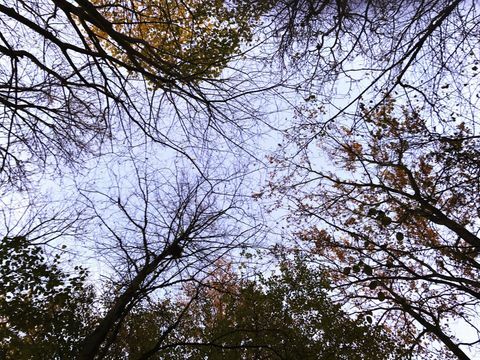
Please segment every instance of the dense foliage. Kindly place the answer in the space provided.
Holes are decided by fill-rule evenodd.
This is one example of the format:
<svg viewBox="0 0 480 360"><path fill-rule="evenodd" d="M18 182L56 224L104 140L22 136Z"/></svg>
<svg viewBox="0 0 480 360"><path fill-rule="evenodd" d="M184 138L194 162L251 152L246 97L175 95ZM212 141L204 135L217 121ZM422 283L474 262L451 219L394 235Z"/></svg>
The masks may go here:
<svg viewBox="0 0 480 360"><path fill-rule="evenodd" d="M92 290L85 285L86 271L83 267L76 266L72 275L68 275L60 269L60 256L55 256L53 260L48 261L44 251L40 246L30 245L25 237L18 236L11 238L4 238L0 245L0 352L5 359L66 359L76 356L79 344L90 329L94 311Z"/></svg>
<svg viewBox="0 0 480 360"><path fill-rule="evenodd" d="M114 345L109 358L116 359L123 353L129 353L134 358L147 358L144 354L151 354L154 359L264 359L396 359L407 358L406 353L383 327L372 325L371 315L353 320L342 311L340 306L332 303L328 298L328 282L320 271L307 268L303 260L297 259L293 261L283 261L278 275L253 281L240 281L229 265L222 262L222 267L210 276L202 289L187 288L176 300L159 303L150 302L130 314L120 332L119 341ZM182 318L182 322L175 327L175 320Z"/></svg>

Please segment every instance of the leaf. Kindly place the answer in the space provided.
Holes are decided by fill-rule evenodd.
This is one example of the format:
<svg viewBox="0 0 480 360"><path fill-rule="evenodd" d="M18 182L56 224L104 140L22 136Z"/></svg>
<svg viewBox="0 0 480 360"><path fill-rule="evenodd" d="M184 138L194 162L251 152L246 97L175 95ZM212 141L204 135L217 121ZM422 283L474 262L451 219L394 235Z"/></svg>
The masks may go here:
<svg viewBox="0 0 480 360"><path fill-rule="evenodd" d="M367 265L365 265L363 269L364 273L369 276L371 276L373 274L373 270L372 270L371 266Z"/></svg>
<svg viewBox="0 0 480 360"><path fill-rule="evenodd" d="M381 223L383 226L387 226L391 224L392 223L392 219L389 216L385 216L380 219Z"/></svg>

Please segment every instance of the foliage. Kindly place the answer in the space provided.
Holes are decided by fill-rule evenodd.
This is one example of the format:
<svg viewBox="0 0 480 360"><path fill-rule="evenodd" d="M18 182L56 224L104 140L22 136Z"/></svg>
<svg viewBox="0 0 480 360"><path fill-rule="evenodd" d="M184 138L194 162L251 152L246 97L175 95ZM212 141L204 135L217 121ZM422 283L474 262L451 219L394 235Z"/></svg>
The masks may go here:
<svg viewBox="0 0 480 360"><path fill-rule="evenodd" d="M272 188L276 192L289 193L296 203L292 219L305 219L310 225L299 229L297 236L304 241L313 259L328 267L331 278L345 298L363 310L381 309L383 321L392 325L408 341L422 340L427 349L430 341L441 341L450 352L438 356L445 358L454 354L460 358L467 358L455 340L454 331L448 323L461 321L475 328L476 309L480 298L478 278L480 241L475 230L478 225L479 181L479 139L466 124L453 121L438 132L436 126L429 126L417 110L395 105L394 99L388 98L380 107L368 108L365 104L360 107L358 120L350 125L332 125L329 131L318 137L318 151L329 157L329 161L341 171L334 172L325 170L306 156L295 172L295 176L286 177L281 187ZM310 187L304 186L306 178L311 180ZM295 184L299 177L303 182ZM286 161L278 157L279 163Z"/></svg>
<svg viewBox="0 0 480 360"><path fill-rule="evenodd" d="M78 349L79 343L89 330L92 309L93 293L85 284L86 270L77 266L74 274L68 275L60 269L61 258L57 255L52 262L47 261L46 254L41 247L30 244L24 236L17 236L12 238L5 237L0 244L0 352L5 359L69 359L75 356Z"/></svg>
<svg viewBox="0 0 480 360"><path fill-rule="evenodd" d="M239 53L241 43L252 39L252 27L259 18L260 8L246 2L231 3L221 0L207 2L196 0L180 1L174 0L125 1L95 0L93 2L100 14L113 25L115 31L122 34L122 38L128 38L132 49L138 52L138 59L133 58L121 42L111 38L107 33L98 28L92 28L95 34L105 46L106 50L114 56L131 65L143 66L151 73L159 72L164 74L168 81L188 82L217 77L231 58Z"/></svg>
<svg viewBox="0 0 480 360"><path fill-rule="evenodd" d="M2 210L5 238L1 246L4 283L1 344L10 352L20 348L52 356L52 343L68 356L80 359L163 356L168 357L280 357L311 356L314 351L337 358L395 354L391 340L418 351L416 356L465 359L480 344L478 322L479 184L478 119L479 27L478 2L455 0L410 1L362 0L213 0L3 0L0 4L0 197L27 191L25 199L46 191L54 181L74 211L61 213L64 225L18 214L22 207L58 206L56 202L37 200ZM23 237L9 237L26 223L44 244L82 232L82 248L106 269L99 288L111 283L113 290L105 293L104 311L90 324L90 291L82 288L84 274L67 276L60 269L61 259L48 262L44 253ZM277 238L291 251L307 250L309 265L282 262L283 274L251 282L211 274L219 259L260 243L258 239ZM263 131L276 140L279 131L286 137L271 160L273 171L270 189L278 201L275 206L288 203L290 225L258 236L267 221L250 200L264 201L263 192L246 195L262 176L256 170L270 166L262 162ZM461 343L450 323L462 321L478 337ZM288 232L295 227L295 244L287 241ZM330 337L330 328L348 341ZM364 316L354 321L346 312ZM69 179L53 177L69 171ZM287 343L296 353L286 353Z"/></svg>
<svg viewBox="0 0 480 360"><path fill-rule="evenodd" d="M260 358L279 359L404 359L406 354L382 327L370 325L371 319L360 318L356 320L349 318L338 305L333 304L328 297L327 283L323 274L317 270L308 268L299 258L292 262L284 261L281 266L281 272L266 279L261 277L258 281L240 281L224 261L200 291L193 288L187 289L185 298L148 307L140 313L132 313L122 329L116 353L128 352L134 358L144 359L148 353L154 358L183 359L256 359ZM159 328L158 324L172 323L181 313L182 321L170 333L165 325ZM152 347L151 339L157 339L158 343Z"/></svg>

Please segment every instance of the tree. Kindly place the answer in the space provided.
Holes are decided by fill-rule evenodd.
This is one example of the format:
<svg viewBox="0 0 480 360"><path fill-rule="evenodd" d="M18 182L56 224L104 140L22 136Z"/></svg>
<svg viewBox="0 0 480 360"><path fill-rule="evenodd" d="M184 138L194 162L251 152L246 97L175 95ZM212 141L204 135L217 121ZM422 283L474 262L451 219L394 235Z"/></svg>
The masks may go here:
<svg viewBox="0 0 480 360"><path fill-rule="evenodd" d="M277 121L267 113L286 108L294 113L276 158L278 175L288 175L271 186L273 191L297 204L292 220L316 219L325 223L301 226L297 236L308 244L312 262L327 267L337 300L347 302L344 311L370 313L368 319L396 331L407 326L403 344L431 351L422 339L431 334L457 357L466 358L465 347L452 337L446 319L474 320L477 291L477 186L472 174L478 174L476 77L478 73L478 3L458 0L411 1L241 0L205 2L190 0L111 1L107 0L6 0L0 6L0 194L14 197L27 189L29 196L42 191L53 175L71 172L72 177L59 180L63 191L73 186L82 200L65 202L86 217L64 222L74 227L83 226L81 255L102 264L103 308L81 343L80 359L100 358L112 355L125 323L137 316L135 331L141 334L149 303L162 304L167 328L150 329L148 346L160 354L166 337L174 334L197 301L194 295L178 312L172 293L189 283L199 295L218 259L252 244L260 224L244 189L259 179L244 176L263 155L257 133L264 129L277 130ZM71 236L52 236L48 231L33 238L24 232L5 231L5 241L22 235L32 247L42 240L45 251L71 241ZM330 170L314 168L322 158L314 147L317 142L336 161ZM263 300L266 289L252 285L246 293ZM304 333L292 333L299 351L304 351ZM403 109L394 111L393 98ZM29 222L45 224L39 216ZM259 335L258 341L275 342Z"/></svg>
<svg viewBox="0 0 480 360"><path fill-rule="evenodd" d="M369 325L369 317L353 320L346 316L339 306L332 303L327 296L326 280L320 271L308 268L302 260L297 258L294 262L282 262L281 273L268 278L261 277L258 281L240 281L237 275L225 261L218 262L218 267L200 289L188 287L176 302L155 303L145 307L140 313L132 314L123 326L122 334L137 334L141 340L123 335L117 345L117 354L138 350L138 359L157 358L182 359L186 358L197 359L256 359L260 358L281 359L394 359L406 358L406 354L382 327ZM175 319L182 316L181 324L165 336L159 336L162 332L157 324L165 324L166 318ZM155 344L150 343L154 333L160 341Z"/></svg>
<svg viewBox="0 0 480 360"><path fill-rule="evenodd" d="M244 2L229 4L220 0L207 3L199 0L182 1L170 0L137 1L121 3L107 0L93 0L92 4L105 20L112 24L112 29L97 23L88 24L89 34L95 35L93 46L104 46L107 52L124 63L134 67L142 66L151 74L164 74L165 78L162 82L164 86L176 81L185 82L197 82L201 80L218 77L230 59L240 51L240 44L251 38L252 28L261 13L260 8ZM122 42L112 35L112 30L122 35ZM152 82L152 86L159 86L158 82ZM129 46L122 45L127 41Z"/></svg>
<svg viewBox="0 0 480 360"><path fill-rule="evenodd" d="M131 312L135 313L149 297L162 297L185 283L202 284L204 277L219 258L248 244L253 245L252 237L257 233L261 225L255 223L255 219L243 209L236 182L242 179L209 181L184 173L179 175L173 169L151 166L156 162L143 162L139 153L132 153L128 162L121 162L113 180L93 187L89 184L80 189L86 210L92 220L92 228L88 235L97 259L104 259L105 264L114 264L108 277L112 290L105 294L104 313L98 318L94 328L82 342L79 359L101 358L107 355L111 346L117 341L122 324Z"/></svg>
<svg viewBox="0 0 480 360"><path fill-rule="evenodd" d="M18 356L17 350L24 351L22 359L34 359L38 351L44 351L45 358L103 358L111 354L111 349L119 340L118 336L125 319L139 313L147 299L156 298L166 302L175 297L176 289L184 284L191 284L192 289L202 284L204 279L219 258L249 244L259 227L247 214L236 191L238 176L227 182L220 180L215 182L177 174L174 169L152 167L156 162L144 163L138 153L131 155L130 162L120 162L118 170L106 159L114 178L109 179L103 175L104 167L99 167L102 176L97 186L90 176L82 185L76 183L84 201L71 199L73 206L61 210L56 202L45 205L56 210L51 216L45 208L43 213L17 214L11 203L1 210L3 220L12 220L1 225L7 235L2 241L4 271L0 275L0 281L5 284L5 307L1 317L6 319L5 349L12 353L11 358ZM80 277L63 275L60 271L60 258L56 257L52 266L45 265L45 257L51 255L47 248L63 253L68 242L68 253L101 270L103 274L94 276L97 296L93 305L91 297L80 297L85 279L84 270L76 267L73 271L80 271ZM172 330L180 323L180 317L164 319L165 327L173 321ZM20 340L12 339L8 332L15 333ZM9 320L13 313L19 325ZM151 342L159 341L152 332ZM18 286L18 282L25 283L26 289ZM22 203L15 196L13 202ZM26 209L36 208L31 203ZM28 295L35 292L33 299ZM118 160L119 153L113 157Z"/></svg>
<svg viewBox="0 0 480 360"><path fill-rule="evenodd" d="M0 105L2 109L0 160L0 185L6 190L27 188L30 181L38 178L39 173L61 172L68 165L78 171L86 159L108 151L108 145L129 142L133 145L146 137L161 148L168 148L189 159L202 170L191 149L203 148L205 139L219 138L240 150L244 146L238 131L241 125L232 119L245 122L246 114L255 110L241 99L257 87L252 81L234 78L233 74L242 70L231 71L229 76L220 77L220 72L233 57L240 56L240 45L247 40L259 13L247 4L230 7L227 2L217 1L208 10L200 1L178 2L171 1L127 2L46 0L38 1L10 0L0 5L0 57L0 78L3 85L0 89ZM153 30L147 34L146 27Z"/></svg>
<svg viewBox="0 0 480 360"><path fill-rule="evenodd" d="M243 124L232 121L241 111L240 101L232 100L221 110L224 99L235 99L245 93L245 80L229 82L219 75L231 58L240 55L240 43L249 37L249 25L259 16L244 7L240 9L218 0L211 10L197 1L175 4L171 1L149 3L146 10L139 8L140 2L125 2L121 12L117 3L54 0L36 1L13 0L0 4L0 76L4 85L0 89L0 103L2 107L0 185L2 194L29 189L29 195L40 189L44 179L37 175L65 174L67 165L73 168L73 180L66 179L62 191L75 184L83 199L69 205L76 209L85 209L88 214L81 240L83 249L76 254L85 258L92 247L96 251L94 259L108 275L113 288L90 329L85 332L76 358L102 357L116 340L117 332L125 317L148 296L173 288L184 282L195 282L221 256L249 241L259 225L250 221L243 223L247 211L241 208L236 181L242 177L236 164L234 178L225 172L226 166L212 165L217 160L221 165L225 156L212 156L212 149L232 146L242 148ZM102 161L122 161L122 155L146 144L152 158L161 153L176 163L193 163L196 175L180 176L192 170L159 166L158 158L149 162L147 173L134 166L131 174L122 173L122 187L117 179L101 177L98 183L106 186L100 190L90 176L93 168L107 173L112 169ZM146 23L153 19L163 36L145 33ZM62 245L70 240L56 238L53 243ZM166 24L157 23L160 16L170 19ZM237 136L228 136L229 123ZM236 22L230 22L225 19L234 13ZM132 162L141 163L140 157L131 157ZM139 17L141 21L132 23L132 16ZM216 143L219 138L228 145ZM42 221L38 216L30 222ZM27 237L30 246L36 243ZM62 289L53 288L55 294Z"/></svg>
<svg viewBox="0 0 480 360"><path fill-rule="evenodd" d="M312 257L328 268L340 295L360 309L378 312L381 320L408 334L409 341L419 341L426 337L422 345L428 349L428 340L440 342L452 354L461 359L468 359L465 348L477 346L478 339L466 342L455 339L455 331L450 324L459 321L477 331L476 322L477 316L476 307L480 298L478 278L478 253L480 242L478 237L479 169L479 138L466 123L454 121L438 130L422 118L419 111L395 104L393 98L388 98L382 106L372 108L362 105L359 111L360 120L350 125L332 125L328 132L317 138L316 146L324 156L323 165L313 161L315 153L305 154L304 159L280 185L272 184L274 191L292 196L294 207L292 219L304 219L309 225L301 225L297 236L307 244ZM327 158L338 170L328 171ZM287 160L279 158L280 165Z"/></svg>
<svg viewBox="0 0 480 360"><path fill-rule="evenodd" d="M0 245L0 352L5 359L67 359L78 354L79 344L88 332L93 318L93 292L85 283L87 272L85 268L76 266L74 274L69 275L60 269L61 257L57 254L52 261L48 261L42 247L33 245L23 236L17 236L12 238L4 237Z"/></svg>
<svg viewBox="0 0 480 360"><path fill-rule="evenodd" d="M432 337L421 344L425 351L434 351L427 341L440 342L449 354L465 360L469 347L474 348L479 339L459 341L447 321L461 320L476 333L477 276L478 216L477 208L478 176L478 121L475 116L479 97L475 90L479 64L477 44L478 5L473 2L449 1L409 2L361 1L276 1L269 14L272 20L269 29L274 37L272 46L283 70L288 74L291 68L298 72L288 80L294 94L289 97L296 105L291 126L285 133L284 141L271 159L274 168L270 186L278 201L275 205L288 204L291 224L297 226L296 239L303 240L315 263L329 268L337 286L339 300L348 301L361 311L377 309L381 321L397 323L392 328L409 330L410 337L406 342Z"/></svg>
<svg viewBox="0 0 480 360"><path fill-rule="evenodd" d="M328 110L324 117L324 123L353 115L360 102L368 98L379 104L385 96L396 94L407 101L419 101L429 116L439 121L448 121L453 103L460 114L471 121L475 121L469 112L460 109L472 109L478 107L478 98L464 90L470 84L474 87L479 61L477 47L478 6L475 2L458 0L410 1L357 0L351 1L301 0L285 1L274 1L266 17L271 20L265 28L272 37L271 47L288 79L289 89L293 89L298 95L289 97L297 106L304 99L316 100L316 105ZM312 121L305 116L302 123ZM290 76L294 70L296 76ZM272 52L268 56L271 60Z"/></svg>

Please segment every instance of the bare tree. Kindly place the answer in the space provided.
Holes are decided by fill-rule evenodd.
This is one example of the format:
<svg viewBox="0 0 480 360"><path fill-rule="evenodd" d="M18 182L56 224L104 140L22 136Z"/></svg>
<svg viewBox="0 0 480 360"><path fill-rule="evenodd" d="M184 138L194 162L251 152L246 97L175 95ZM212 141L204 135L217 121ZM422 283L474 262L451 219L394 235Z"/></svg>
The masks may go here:
<svg viewBox="0 0 480 360"><path fill-rule="evenodd" d="M266 23L265 30L271 37L271 47L264 47L273 50L268 56L275 55L283 72L289 77L289 89L295 94L289 97L298 103L308 99L311 111L326 110L320 119L300 115L302 123L328 123L345 115L354 116L361 100L370 99L378 104L388 94L424 108L431 120L448 122L452 113L466 121L475 122L473 114L478 107L478 99L469 89L475 89L478 70L478 4L474 1L447 0L429 1L399 1L391 2L380 0L336 1L322 0L294 0L290 1L276 1L266 16L271 21ZM297 130L301 131L300 123Z"/></svg>
<svg viewBox="0 0 480 360"><path fill-rule="evenodd" d="M113 272L110 278L116 290L107 303L105 315L100 318L95 329L83 342L80 358L85 359L101 358L107 354L110 346L114 341L125 317L137 306L150 297L188 282L198 287L216 265L217 260L229 254L234 256L236 250L252 245L252 238L260 229L244 206L238 187L239 181L222 179L214 182L176 173L175 169L154 169L149 165L141 163L138 158L132 158L132 173L127 179L118 178L117 184L104 191L86 188L80 189L85 205L91 212L98 226L97 231L93 230L90 235L97 256L103 257ZM164 331L173 331L174 326Z"/></svg>

